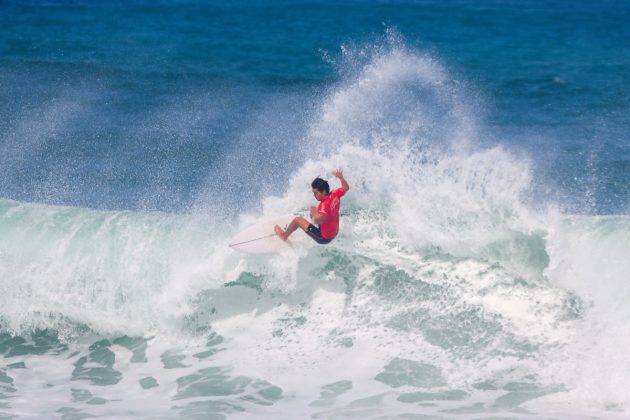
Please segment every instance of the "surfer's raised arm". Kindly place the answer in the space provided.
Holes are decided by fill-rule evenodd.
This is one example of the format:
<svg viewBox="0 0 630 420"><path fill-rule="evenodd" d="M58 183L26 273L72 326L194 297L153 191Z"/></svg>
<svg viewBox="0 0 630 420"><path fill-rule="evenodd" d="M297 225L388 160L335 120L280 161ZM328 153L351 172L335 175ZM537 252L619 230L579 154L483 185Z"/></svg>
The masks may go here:
<svg viewBox="0 0 630 420"><path fill-rule="evenodd" d="M333 172L333 175L338 178L341 182L343 190L346 192L350 189L350 187L344 177L343 172L341 169L338 169Z"/></svg>

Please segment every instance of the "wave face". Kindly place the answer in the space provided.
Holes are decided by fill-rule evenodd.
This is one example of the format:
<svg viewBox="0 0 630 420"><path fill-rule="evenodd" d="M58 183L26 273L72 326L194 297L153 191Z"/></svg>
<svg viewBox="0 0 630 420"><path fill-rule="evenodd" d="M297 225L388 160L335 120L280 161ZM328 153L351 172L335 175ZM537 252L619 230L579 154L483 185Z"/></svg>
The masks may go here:
<svg viewBox="0 0 630 420"><path fill-rule="evenodd" d="M627 416L630 405L630 365L622 350L630 346L627 322L630 227L629 216L572 216L537 198L536 175L531 158L498 142L489 145L468 88L455 80L437 59L409 48L393 34L384 47L347 51L339 59L347 73L324 93L319 106L312 112L290 162L296 162L285 188L261 198L257 212L206 213L202 196L193 214L128 211L104 211L0 199L0 289L2 294L0 348L7 362L0 370L0 395L6 414L122 417L171 415L187 418L239 416L332 418L431 415L440 417L515 416ZM308 245L279 255L252 257L234 253L225 245L231 235L259 218L300 211L312 200L309 187L312 178L343 167L352 188L342 202L342 232L330 246ZM239 154L243 168L259 164L260 151ZM42 395L44 385L50 388L37 405L29 405L27 395Z"/></svg>
<svg viewBox="0 0 630 420"><path fill-rule="evenodd" d="M160 294L168 285L180 264L191 264L191 258L201 261L214 246L211 239L217 230L211 231L212 222L197 224L189 217L155 213L105 212L76 208L60 207L0 200L2 278L4 297L2 317L11 332L20 333L34 329L54 328L63 330L69 325L83 325L101 333L122 332L132 334L145 334L153 328L161 311L159 300Z"/></svg>

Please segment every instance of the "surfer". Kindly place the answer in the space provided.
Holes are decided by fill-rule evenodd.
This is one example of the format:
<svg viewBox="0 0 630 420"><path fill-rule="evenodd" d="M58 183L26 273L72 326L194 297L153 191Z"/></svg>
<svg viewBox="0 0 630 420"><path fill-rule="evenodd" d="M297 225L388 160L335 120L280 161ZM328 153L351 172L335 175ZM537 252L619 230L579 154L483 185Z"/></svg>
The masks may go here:
<svg viewBox="0 0 630 420"><path fill-rule="evenodd" d="M342 187L331 192L328 182L318 177L311 184L313 194L316 200L320 202L318 206L311 206L310 210L311 218L311 222L302 217L297 217L292 220L285 231L278 224L274 228L275 232L282 240L286 241L291 234L299 227L319 244L328 244L336 237L339 227L339 219L340 199L350 188L344 177L341 168L332 173L337 178L341 181Z"/></svg>

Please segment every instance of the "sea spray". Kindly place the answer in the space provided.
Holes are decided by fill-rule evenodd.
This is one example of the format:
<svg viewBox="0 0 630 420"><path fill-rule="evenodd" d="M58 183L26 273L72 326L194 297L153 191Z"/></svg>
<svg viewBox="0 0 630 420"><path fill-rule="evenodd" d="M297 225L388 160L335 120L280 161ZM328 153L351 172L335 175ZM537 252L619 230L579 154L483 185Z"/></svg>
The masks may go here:
<svg viewBox="0 0 630 420"><path fill-rule="evenodd" d="M625 344L623 279L627 246L627 218L574 217L531 209L529 191L535 175L530 160L502 145L486 147L479 141L484 132L465 100L467 95L434 58L394 45L379 51L324 96L300 142L301 162L292 170L288 184L262 199L256 211L226 216L104 211L2 200L0 218L3 299L1 349L8 363L0 369L2 399L18 394L7 410L34 415L161 416L167 411L178 417L241 416L341 418L423 414L439 416L544 415L553 409L570 418L593 406L596 413L625 416L627 367L618 348ZM303 210L312 200L308 185L314 176L325 176L338 166L344 169L352 189L342 201L341 232L332 244L322 247L312 244L294 252L265 257L236 254L225 245L230 236L258 218ZM39 406L29 406L28 400L43 389L53 389ZM602 281L594 288L593 276Z"/></svg>

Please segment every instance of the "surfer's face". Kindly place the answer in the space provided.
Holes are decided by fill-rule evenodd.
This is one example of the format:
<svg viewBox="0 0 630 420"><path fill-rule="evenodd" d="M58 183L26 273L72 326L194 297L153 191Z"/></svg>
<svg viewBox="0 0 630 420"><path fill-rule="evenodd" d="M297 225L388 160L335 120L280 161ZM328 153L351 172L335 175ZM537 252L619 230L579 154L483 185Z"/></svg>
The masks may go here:
<svg viewBox="0 0 630 420"><path fill-rule="evenodd" d="M321 201L322 199L326 197L326 196L325 192L319 191L318 189L314 188L312 188L312 191L314 196L317 201Z"/></svg>

